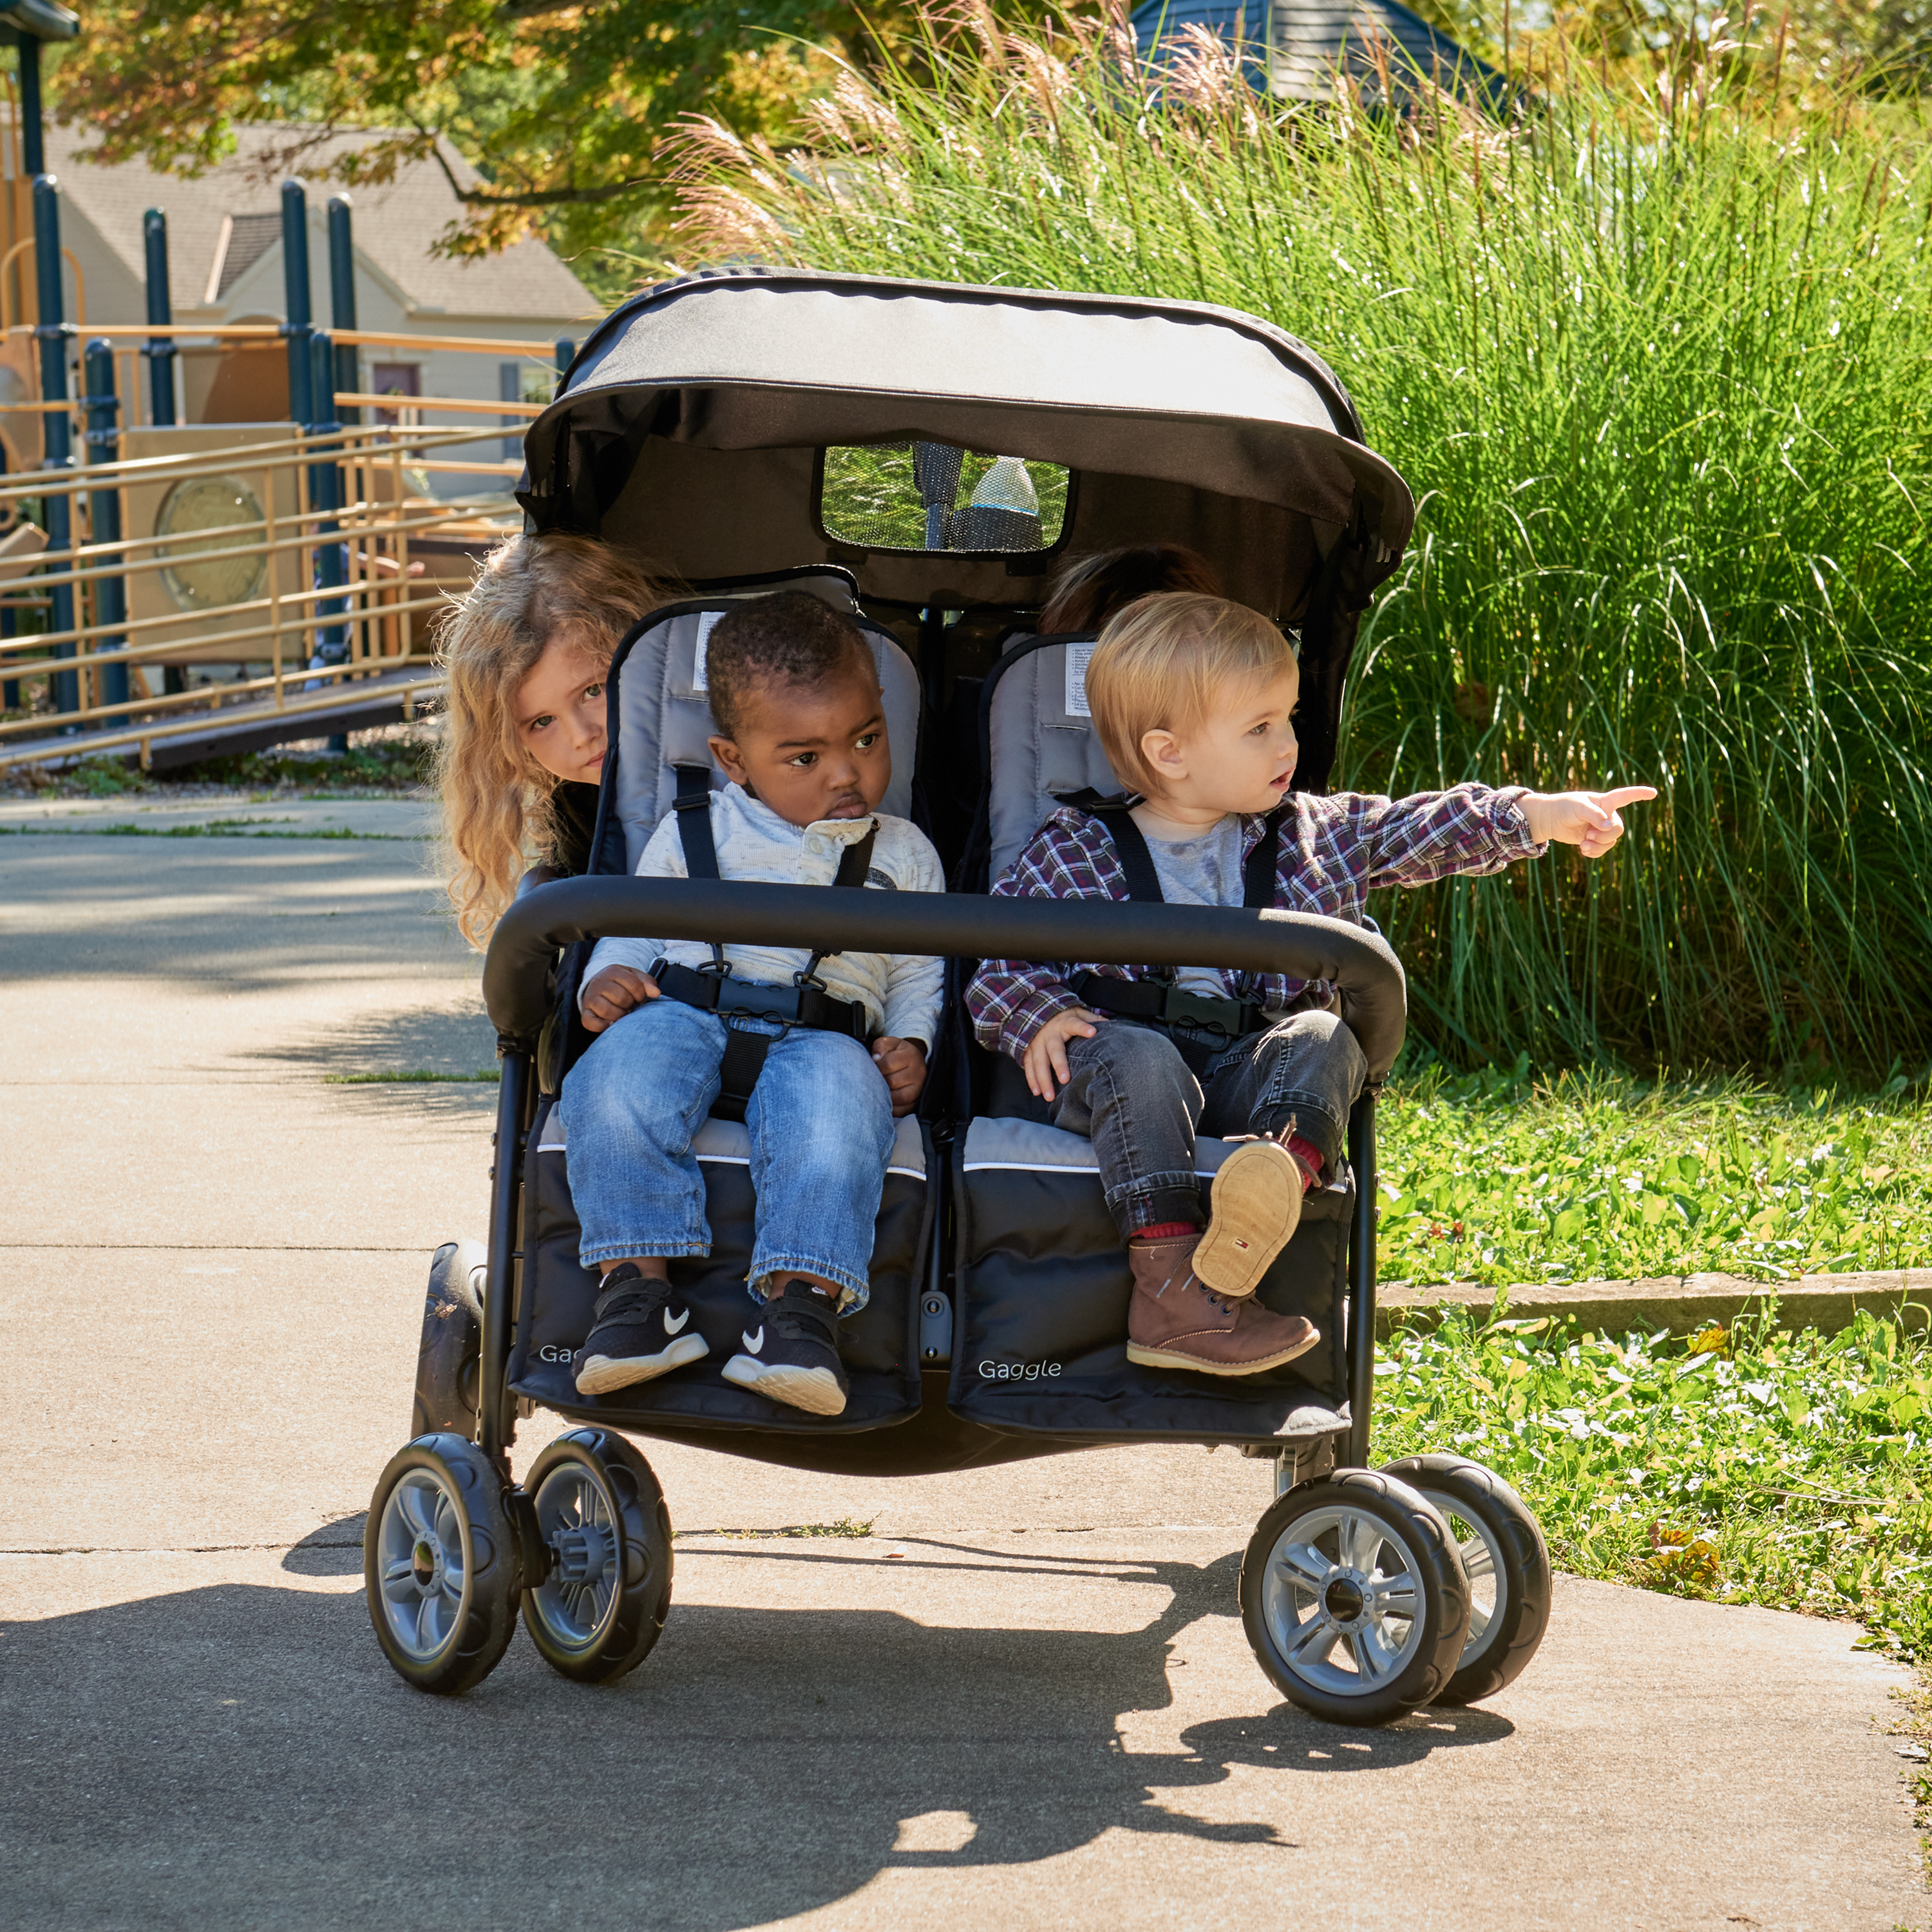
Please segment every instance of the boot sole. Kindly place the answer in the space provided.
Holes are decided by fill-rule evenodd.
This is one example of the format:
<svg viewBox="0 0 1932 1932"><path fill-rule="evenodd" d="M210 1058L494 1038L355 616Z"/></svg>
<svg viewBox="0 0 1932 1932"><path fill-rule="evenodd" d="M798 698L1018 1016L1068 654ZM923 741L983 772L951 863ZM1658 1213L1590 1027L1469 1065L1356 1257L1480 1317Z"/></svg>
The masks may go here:
<svg viewBox="0 0 1932 1932"><path fill-rule="evenodd" d="M1238 1300L1252 1296L1274 1261L1293 1236L1301 1218L1304 1190L1300 1166L1286 1148L1273 1142L1257 1141L1238 1146L1222 1165L1211 1185L1210 1223L1192 1258L1193 1270L1204 1284L1226 1299Z"/></svg>
<svg viewBox="0 0 1932 1932"><path fill-rule="evenodd" d="M748 1356L739 1355L728 1362L722 1372L727 1381L777 1401L812 1414L830 1417L842 1414L847 1403L847 1394L827 1370L764 1364Z"/></svg>
<svg viewBox="0 0 1932 1932"><path fill-rule="evenodd" d="M1248 1362L1235 1364L1210 1362L1171 1350L1149 1348L1130 1342L1126 1350L1129 1360L1138 1365L1180 1369L1220 1377L1237 1378L1261 1372L1297 1359L1317 1346L1322 1339L1319 1329L1312 1329L1309 1340L1292 1348Z"/></svg>
<svg viewBox="0 0 1932 1932"><path fill-rule="evenodd" d="M658 1355L626 1358L590 1358L581 1366L574 1385L580 1395L602 1394L655 1378L709 1353L708 1346L701 1336L688 1335L677 1339Z"/></svg>

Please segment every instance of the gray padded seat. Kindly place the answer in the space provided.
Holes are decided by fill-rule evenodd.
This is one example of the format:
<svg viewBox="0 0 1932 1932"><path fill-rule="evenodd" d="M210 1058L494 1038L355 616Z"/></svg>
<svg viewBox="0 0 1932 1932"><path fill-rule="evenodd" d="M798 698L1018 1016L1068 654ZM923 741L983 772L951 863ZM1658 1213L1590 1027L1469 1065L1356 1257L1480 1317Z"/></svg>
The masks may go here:
<svg viewBox="0 0 1932 1932"><path fill-rule="evenodd" d="M706 591L702 597L670 607L676 614L655 622L634 640L616 670L620 711L616 777L616 809L626 837L627 866L634 868L650 836L675 801L677 765L700 765L711 771L713 790L722 790L729 781L712 759L707 742L715 729L701 674L701 650L717 621L736 602L782 590L806 590L854 616L872 648L883 690L894 775L880 805L884 813L910 818L914 764L917 746L920 696L917 670L896 639L859 614L849 580L839 573L797 574L783 581Z"/></svg>
<svg viewBox="0 0 1932 1932"><path fill-rule="evenodd" d="M988 798L991 877L996 880L1056 807L1057 796L1089 789L1108 795L1126 790L1107 760L1084 707L1084 667L1094 646L1090 640L1046 644L1032 649L1024 639L1002 655L988 705L988 746L992 777Z"/></svg>

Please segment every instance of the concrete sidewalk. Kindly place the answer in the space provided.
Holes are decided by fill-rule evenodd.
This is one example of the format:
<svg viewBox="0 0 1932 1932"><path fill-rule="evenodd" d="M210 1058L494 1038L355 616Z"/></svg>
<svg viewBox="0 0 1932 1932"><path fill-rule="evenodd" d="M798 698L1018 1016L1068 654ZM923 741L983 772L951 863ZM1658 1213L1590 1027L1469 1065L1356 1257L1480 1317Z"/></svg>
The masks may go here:
<svg viewBox="0 0 1932 1932"><path fill-rule="evenodd" d="M472 1074L492 1059L472 961L457 942L412 831L373 804L366 826L400 838L0 837L9 1175L0 1228L14 1384L0 1430L12 1478L0 1501L0 1925L11 1927L724 1927L1306 1925L1318 1915L1432 1928L1762 1927L1882 1932L1928 1921L1889 1723L1899 1671L1852 1648L1851 1628L1564 1580L1544 1652L1494 1702L1361 1734L1315 1724L1283 1706L1249 1656L1234 1604L1238 1555L1268 1496L1264 1467L1191 1449L1118 1450L898 1484L771 1470L695 1449L650 1446L680 1537L675 1606L658 1652L618 1687L587 1690L550 1674L523 1638L480 1691L450 1702L410 1693L381 1664L360 1598L360 1510L404 1432L428 1253L483 1222L492 1087L480 1083L343 1084L355 1072ZM872 1525L868 1537L753 1534L844 1520ZM542 1416L523 1426L523 1462L555 1428Z"/></svg>

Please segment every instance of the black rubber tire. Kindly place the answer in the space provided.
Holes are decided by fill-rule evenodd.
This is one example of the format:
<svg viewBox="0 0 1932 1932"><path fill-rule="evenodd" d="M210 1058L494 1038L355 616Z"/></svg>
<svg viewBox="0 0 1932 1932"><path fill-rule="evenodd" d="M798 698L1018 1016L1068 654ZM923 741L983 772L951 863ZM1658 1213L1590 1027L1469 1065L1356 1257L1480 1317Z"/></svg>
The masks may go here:
<svg viewBox="0 0 1932 1932"><path fill-rule="evenodd" d="M671 1603L674 1559L671 1525L660 1486L645 1458L626 1438L606 1430L583 1426L556 1439L540 1451L524 1484L523 1520L543 1540L526 1550L523 1614L532 1639L546 1662L566 1677L586 1684L611 1682L640 1664L659 1638ZM598 1499L591 1534L598 1539L595 1550L585 1550L580 1508L560 1509L544 1490L552 1477L565 1496L572 1484L592 1486ZM583 1615L582 1594L599 1582L610 1589L610 1599L593 1617ZM596 1581L582 1568L587 1559L596 1565Z"/></svg>
<svg viewBox="0 0 1932 1932"><path fill-rule="evenodd" d="M1492 1695L1516 1678L1532 1659L1547 1629L1552 1599L1551 1568L1545 1540L1534 1516L1512 1487L1492 1470L1461 1456L1439 1454L1401 1459L1384 1471L1426 1495L1446 1518L1451 1510L1484 1530L1501 1559L1495 1564L1496 1599L1486 1628L1472 1635L1448 1684L1434 1701L1463 1706Z"/></svg>
<svg viewBox="0 0 1932 1932"><path fill-rule="evenodd" d="M420 1341L411 1424L412 1437L450 1432L474 1442L477 1436L482 1313L476 1278L487 1266L487 1247L478 1241L445 1242L432 1258Z"/></svg>
<svg viewBox="0 0 1932 1932"><path fill-rule="evenodd" d="M487 1676L503 1656L515 1628L520 1582L519 1549L500 1476L476 1446L453 1432L419 1436L392 1458L375 1487L365 1528L365 1594L372 1624L386 1658L406 1682L427 1693L451 1696L469 1690ZM412 1519L397 1492L406 1484L415 1501L439 1498L434 1519L406 1555L400 1546ZM419 1609L430 1596L437 1599L440 1634L434 1642L404 1635L412 1600ZM453 1544L462 1573L457 1588L448 1586L449 1546Z"/></svg>
<svg viewBox="0 0 1932 1932"><path fill-rule="evenodd" d="M1248 1639L1264 1672L1292 1703L1318 1718L1350 1726L1378 1725L1438 1698L1453 1673L1466 1642L1470 1592L1456 1546L1441 1515L1408 1484L1378 1472L1350 1468L1298 1486L1281 1496L1262 1518L1243 1557L1239 1588L1240 1610ZM1407 1546L1413 1564L1421 1630L1412 1654L1387 1682L1355 1692L1313 1682L1288 1660L1269 1624L1266 1600L1270 1567L1277 1546L1295 1522L1332 1510L1344 1510L1364 1517Z"/></svg>

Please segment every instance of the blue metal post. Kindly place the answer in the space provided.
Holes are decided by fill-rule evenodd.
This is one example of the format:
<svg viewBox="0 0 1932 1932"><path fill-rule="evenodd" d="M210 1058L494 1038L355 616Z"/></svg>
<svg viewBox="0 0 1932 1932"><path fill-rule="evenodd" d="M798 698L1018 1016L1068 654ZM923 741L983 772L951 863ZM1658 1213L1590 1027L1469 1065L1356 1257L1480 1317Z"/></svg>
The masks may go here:
<svg viewBox="0 0 1932 1932"><path fill-rule="evenodd" d="M357 328L351 202L346 196L336 196L327 203L332 329L337 332ZM337 343L334 353L332 389L353 392L362 387L358 378L358 351L353 344ZM330 412L346 424L360 422L360 407L336 404Z"/></svg>
<svg viewBox="0 0 1932 1932"><path fill-rule="evenodd" d="M143 223L146 256L147 320L151 326L165 328L172 324L166 219L162 210L151 208L145 212ZM144 351L149 368L151 422L158 426L171 426L176 422L175 386L175 345L171 334L151 337Z"/></svg>
<svg viewBox="0 0 1932 1932"><path fill-rule="evenodd" d="M558 388L560 393L563 380L574 358L577 344L570 338L558 338L554 345L555 364L558 376Z"/></svg>
<svg viewBox="0 0 1932 1932"><path fill-rule="evenodd" d="M334 350L328 333L316 330L311 337L311 394L320 417L310 427L314 435L328 437L339 434L341 426L334 418ZM340 620L347 609L346 599L325 598L316 600L316 648L310 667L346 664L350 657L347 626ZM324 590L340 589L347 581L346 547L336 538L340 526L332 518L326 518L316 525L316 588ZM311 508L319 512L334 512L342 508L342 472L338 461L331 460L310 466ZM329 750L344 753L350 748L347 734L336 734L327 740Z"/></svg>
<svg viewBox="0 0 1932 1932"><path fill-rule="evenodd" d="M119 407L111 343L103 338L88 343L84 358L87 453L89 464L112 464L119 460L120 440L116 418ZM125 579L118 575L95 580L94 611L96 624L111 634L97 640L97 651L119 651L126 649L125 632L114 633L113 628L127 622ZM96 544L117 542L122 536L119 488L109 487L90 493L90 540ZM130 697L130 675L126 664L106 664L100 668L100 702L110 705L126 704Z"/></svg>
<svg viewBox="0 0 1932 1932"><path fill-rule="evenodd" d="M45 172L42 98L40 68L40 41L38 37L22 29L15 34L18 52L23 172L31 178Z"/></svg>
<svg viewBox="0 0 1932 1932"><path fill-rule="evenodd" d="M38 322L35 332L40 349L42 401L63 405L69 402L67 350L72 327L64 322L58 182L54 176L41 172L33 180ZM51 490L44 500L48 562L58 568L72 569L71 499ZM43 413L44 470L56 476L72 468L70 422L64 406ZM70 582L50 586L50 628L58 632L74 628L74 588ZM56 710L68 713L79 709L79 684L76 673L53 673L51 680ZM53 647L56 658L73 658L76 648L71 642ZM28 124L38 125L37 113Z"/></svg>
<svg viewBox="0 0 1932 1932"><path fill-rule="evenodd" d="M302 183L290 178L280 185L280 202L286 320L283 329L287 344L291 420L304 427L314 422L310 343L312 319L306 197Z"/></svg>

